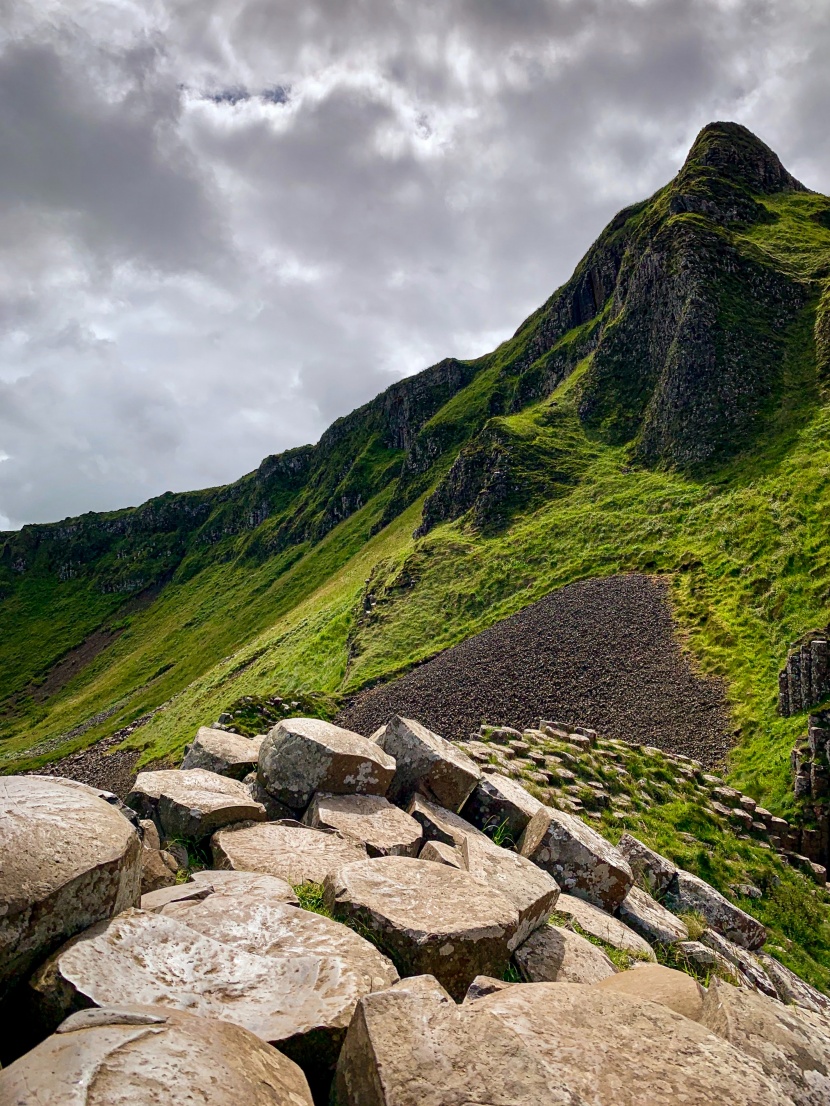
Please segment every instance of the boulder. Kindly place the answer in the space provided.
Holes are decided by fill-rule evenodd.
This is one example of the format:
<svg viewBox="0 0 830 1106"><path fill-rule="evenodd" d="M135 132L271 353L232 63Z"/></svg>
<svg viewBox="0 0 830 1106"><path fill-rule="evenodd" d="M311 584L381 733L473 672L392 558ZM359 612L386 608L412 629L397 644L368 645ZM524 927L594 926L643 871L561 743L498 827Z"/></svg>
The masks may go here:
<svg viewBox="0 0 830 1106"><path fill-rule="evenodd" d="M11 1104L47 1103L51 1106L158 1106L191 1106L196 1103L212 1106L313 1106L306 1078L296 1064L245 1029L227 1022L199 1017L191 1013L148 1006L125 1006L81 1011L66 1020L57 1032L0 1073L0 1102Z"/></svg>
<svg viewBox="0 0 830 1106"><path fill-rule="evenodd" d="M149 893L175 884L179 867L176 858L169 852L143 847L141 854L141 885L140 890L142 896Z"/></svg>
<svg viewBox="0 0 830 1106"><path fill-rule="evenodd" d="M666 895L666 904L674 913L697 912L703 915L710 927L740 946L752 950L760 948L766 939L766 930L762 924L728 900L702 879L682 869L678 869Z"/></svg>
<svg viewBox="0 0 830 1106"><path fill-rule="evenodd" d="M740 985L740 976L735 966L720 953L697 941L677 942L675 947L678 955L688 964L713 976L723 978L737 985Z"/></svg>
<svg viewBox="0 0 830 1106"><path fill-rule="evenodd" d="M339 1106L460 1106L481 1102L498 1106L653 1106L657 1103L682 1103L686 1106L791 1106L791 1100L767 1079L760 1064L700 1025L655 1002L638 1002L597 988L565 983L512 985L455 1007L428 993L392 990L367 996L359 1002L337 1066L335 1100Z"/></svg>
<svg viewBox="0 0 830 1106"><path fill-rule="evenodd" d="M649 960L655 960L654 951L646 941L621 921L587 901L567 894L561 894L556 906L557 912L568 915L588 934L615 948Z"/></svg>
<svg viewBox="0 0 830 1106"><path fill-rule="evenodd" d="M264 821L267 814L261 805L253 801L248 791L242 783L203 769L150 771L139 773L128 798L128 804L144 818L152 819L163 835L175 838L204 838L222 827L241 821Z"/></svg>
<svg viewBox="0 0 830 1106"><path fill-rule="evenodd" d="M481 777L479 769L471 759L455 746L416 721L395 716L377 739L377 744L396 760L396 768L388 793L389 800L401 806L416 792L453 811L459 811Z"/></svg>
<svg viewBox="0 0 830 1106"><path fill-rule="evenodd" d="M591 984L616 974L616 969L608 956L603 950L572 930L554 925L545 925L534 931L526 941L515 950L514 960L523 980L530 983L547 982L559 982Z"/></svg>
<svg viewBox="0 0 830 1106"><path fill-rule="evenodd" d="M404 974L431 974L459 1001L476 974L501 975L508 965L511 944L520 923L516 909L507 898L466 873L446 865L433 864L402 857L384 857L347 865L325 880L325 903L332 912L355 920L371 932Z"/></svg>
<svg viewBox="0 0 830 1106"><path fill-rule="evenodd" d="M260 783L256 771L248 774L243 781L253 800L264 807L268 821L275 821L295 817L296 812L270 795Z"/></svg>
<svg viewBox="0 0 830 1106"><path fill-rule="evenodd" d="M466 870L465 862L462 851L455 846L438 841L426 841L418 855L419 859L429 861L446 864L459 869Z"/></svg>
<svg viewBox="0 0 830 1106"><path fill-rule="evenodd" d="M171 903L160 914L131 910L94 927L59 950L33 976L29 986L40 1028L49 1030L79 1007L135 1002L179 1009L240 1024L302 1064L333 1065L357 999L372 990L386 988L398 977L391 963L358 934L323 916L259 896L225 895L215 892L204 899Z"/></svg>
<svg viewBox="0 0 830 1106"><path fill-rule="evenodd" d="M61 776L40 775L32 773L26 775L31 779L48 781L93 795L117 809L138 831L140 836L142 832L140 821L136 812L122 801L117 795L107 790L98 788L80 781Z"/></svg>
<svg viewBox="0 0 830 1106"><path fill-rule="evenodd" d="M201 726L181 765L182 770L199 768L240 781L257 767L259 750L263 738L249 739L240 735L222 730L218 730Z"/></svg>
<svg viewBox="0 0 830 1106"><path fill-rule="evenodd" d="M620 839L617 847L629 864L637 880L646 884L653 895L662 897L668 889L677 872L677 865L648 847L630 834L626 832Z"/></svg>
<svg viewBox="0 0 830 1106"><path fill-rule="evenodd" d="M191 881L162 888L142 895L140 902L140 910L156 913L161 911L163 907L172 902L190 899L202 899L213 893L213 887L208 883L196 883Z"/></svg>
<svg viewBox="0 0 830 1106"><path fill-rule="evenodd" d="M303 822L308 826L337 830L343 837L365 845L369 857L390 855L417 856L423 842L421 827L413 818L381 796L367 795L335 795L319 794L314 797L303 818Z"/></svg>
<svg viewBox="0 0 830 1106"><path fill-rule="evenodd" d="M531 819L543 805L514 780L498 774L482 774L461 811L463 816L480 829L492 833L499 829L508 835L512 844L516 845Z"/></svg>
<svg viewBox="0 0 830 1106"><path fill-rule="evenodd" d="M823 1015L782 1004L746 990L734 988L719 980L713 980L704 1001L701 1023L745 1054L758 1062L772 1084L780 1086L797 1106L825 1106L830 1100L830 1022Z"/></svg>
<svg viewBox="0 0 830 1106"><path fill-rule="evenodd" d="M618 973L614 977L601 980L595 985L603 989L639 1001L657 1002L694 1021L700 1021L706 992L699 982L687 973L657 964L643 964L633 969Z"/></svg>
<svg viewBox="0 0 830 1106"><path fill-rule="evenodd" d="M739 975L748 986L774 999L779 997L776 989L766 972L753 954L742 948L711 929L706 929L699 939L702 944L720 954L738 969Z"/></svg>
<svg viewBox="0 0 830 1106"><path fill-rule="evenodd" d="M619 918L628 926L648 942L666 945L689 939L687 926L677 917L658 903L652 896L638 887L633 885L618 909Z"/></svg>
<svg viewBox="0 0 830 1106"><path fill-rule="evenodd" d="M134 826L114 807L88 789L69 787L51 778L28 776L0 776L0 981L0 1000L41 961L70 936L138 902L140 891L142 845Z"/></svg>
<svg viewBox="0 0 830 1106"><path fill-rule="evenodd" d="M473 877L505 895L515 906L519 914L519 926L512 942L511 949L521 944L533 930L547 921L559 895L558 885L550 875L523 857L497 845L488 837L459 815L440 807L420 796L413 796L409 805L409 811L422 827L425 838L448 847L452 846L461 851L462 865Z"/></svg>
<svg viewBox="0 0 830 1106"><path fill-rule="evenodd" d="M157 912L173 902L204 899L216 891L226 894L257 896L298 906L299 902L292 886L282 879L253 872L239 871L220 871L207 869L192 873L191 881L142 896L140 909Z"/></svg>
<svg viewBox="0 0 830 1106"><path fill-rule="evenodd" d="M294 886L307 882L322 883L328 873L336 871L343 866L368 857L364 847L333 832L310 828L295 822L277 822L221 830L212 837L211 845L214 862L218 869L240 872L254 872L276 877Z"/></svg>
<svg viewBox="0 0 830 1106"><path fill-rule="evenodd" d="M756 957L775 987L781 1000L786 1003L795 1005L807 1010L830 1015L830 998L801 979L772 956L764 952L757 952Z"/></svg>
<svg viewBox="0 0 830 1106"><path fill-rule="evenodd" d="M625 897L633 883L633 874L625 858L608 842L578 818L565 812L544 807L534 815L521 838L520 853L551 874L563 890L585 899L608 911L613 911Z"/></svg>
<svg viewBox="0 0 830 1106"><path fill-rule="evenodd" d="M373 742L355 733L319 719L292 718L281 721L268 734L261 744L257 771L259 784L279 802L298 812L304 811L315 793L385 795L395 771L395 761Z"/></svg>

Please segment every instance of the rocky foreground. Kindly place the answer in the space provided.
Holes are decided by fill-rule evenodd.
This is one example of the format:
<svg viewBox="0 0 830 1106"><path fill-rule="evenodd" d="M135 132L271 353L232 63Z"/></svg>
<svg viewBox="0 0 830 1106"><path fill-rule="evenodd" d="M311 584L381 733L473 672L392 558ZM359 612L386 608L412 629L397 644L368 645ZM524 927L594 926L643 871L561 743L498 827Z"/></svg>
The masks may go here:
<svg viewBox="0 0 830 1106"><path fill-rule="evenodd" d="M519 782L516 759L549 778L570 769L546 747L583 753L597 744L596 734L540 722L535 756L527 735L491 729L461 749L412 720L396 716L369 738L319 720L289 717L255 740L208 727L200 730L179 770L140 772L126 805L110 794L64 778L30 776L0 778L0 988L3 1020L0 1106L146 1104L408 1106L557 1104L603 1106L668 1103L762 1106L824 1106L830 1099L830 1001L766 952L763 924L701 880L626 833L615 847L586 820L592 812L564 788L539 798ZM689 763L690 787L701 769Z"/></svg>

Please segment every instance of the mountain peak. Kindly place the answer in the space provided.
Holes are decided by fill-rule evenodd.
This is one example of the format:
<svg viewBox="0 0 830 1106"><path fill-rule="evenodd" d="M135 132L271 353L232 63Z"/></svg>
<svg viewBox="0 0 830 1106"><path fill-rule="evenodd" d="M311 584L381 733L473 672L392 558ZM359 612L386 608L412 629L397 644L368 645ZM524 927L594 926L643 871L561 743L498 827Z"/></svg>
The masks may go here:
<svg viewBox="0 0 830 1106"><path fill-rule="evenodd" d="M753 193L768 194L784 191L808 191L805 187L785 169L775 152L747 128L734 122L712 122L704 127L696 137L681 171L681 176L697 169L706 168L714 170L737 181Z"/></svg>

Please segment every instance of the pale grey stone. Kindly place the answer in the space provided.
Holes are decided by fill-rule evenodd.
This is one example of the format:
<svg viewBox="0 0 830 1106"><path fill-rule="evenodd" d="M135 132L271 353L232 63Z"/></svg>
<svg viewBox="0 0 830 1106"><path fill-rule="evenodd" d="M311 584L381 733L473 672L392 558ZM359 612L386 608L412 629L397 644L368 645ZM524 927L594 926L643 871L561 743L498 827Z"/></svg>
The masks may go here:
<svg viewBox="0 0 830 1106"><path fill-rule="evenodd" d="M560 926L545 925L533 932L524 943L517 948L514 954L515 963L523 979L528 983L551 982L562 982L591 984L616 974L616 969L605 951L574 931Z"/></svg>
<svg viewBox="0 0 830 1106"><path fill-rule="evenodd" d="M321 793L314 797L303 818L303 822L312 827L334 829L347 839L364 844L370 857L388 855L417 856L423 842L421 827L413 818L381 796L359 795L330 795Z"/></svg>
<svg viewBox="0 0 830 1106"><path fill-rule="evenodd" d="M668 945L689 939L687 926L677 917L658 903L653 897L637 886L633 886L618 908L618 914L620 919L643 938L651 943Z"/></svg>
<svg viewBox="0 0 830 1106"><path fill-rule="evenodd" d="M217 868L239 872L255 872L276 877L295 886L307 882L322 883L327 874L347 864L367 858L365 847L347 840L337 833L303 826L299 824L266 823L222 830L213 836L211 843L214 862Z"/></svg>
<svg viewBox="0 0 830 1106"><path fill-rule="evenodd" d="M203 838L223 827L240 821L264 821L267 814L261 805L253 801L248 791L241 782L202 769L149 771L139 773L128 798L128 804L144 818L152 819L164 835L175 838Z"/></svg>
<svg viewBox="0 0 830 1106"><path fill-rule="evenodd" d="M262 737L249 739L237 734L201 726L181 765L181 769L199 768L242 781L251 771L256 769Z"/></svg>
<svg viewBox="0 0 830 1106"><path fill-rule="evenodd" d="M396 762L395 773L387 794L392 802L402 805L417 791L442 806L458 812L482 775L473 761L455 746L416 721L395 716L387 725L377 742Z"/></svg>
<svg viewBox="0 0 830 1106"><path fill-rule="evenodd" d="M665 903L674 913L697 912L703 915L710 927L735 943L751 950L759 949L766 939L766 930L762 924L728 900L702 879L682 869L678 869L666 895Z"/></svg>
<svg viewBox="0 0 830 1106"><path fill-rule="evenodd" d="M620 920L585 900L562 893L556 905L557 912L567 914L587 933L619 950L625 951L649 960L655 960L655 954L648 942Z"/></svg>

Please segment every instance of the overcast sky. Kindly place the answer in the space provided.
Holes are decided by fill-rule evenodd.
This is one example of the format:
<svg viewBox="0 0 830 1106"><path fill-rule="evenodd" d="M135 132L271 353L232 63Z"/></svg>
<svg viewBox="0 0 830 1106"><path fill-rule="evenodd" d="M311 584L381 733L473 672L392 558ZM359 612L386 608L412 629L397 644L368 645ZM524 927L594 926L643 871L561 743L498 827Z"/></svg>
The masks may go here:
<svg viewBox="0 0 830 1106"><path fill-rule="evenodd" d="M492 349L561 283L616 209L651 193L675 173L698 129L713 118L742 121L776 149L789 169L816 190L830 192L830 22L824 0L227 0L0 0L0 528L139 503L152 495L227 482L254 468L264 455L317 439L328 424L396 380L449 355L471 357Z"/></svg>

